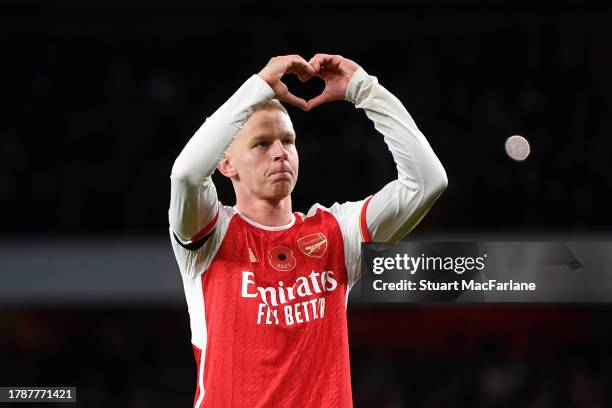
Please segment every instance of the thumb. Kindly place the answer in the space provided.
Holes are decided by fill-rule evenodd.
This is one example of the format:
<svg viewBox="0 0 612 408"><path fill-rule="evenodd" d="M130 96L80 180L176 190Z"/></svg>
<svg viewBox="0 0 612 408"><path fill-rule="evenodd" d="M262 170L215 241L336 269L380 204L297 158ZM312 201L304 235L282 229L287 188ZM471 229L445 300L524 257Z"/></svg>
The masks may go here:
<svg viewBox="0 0 612 408"><path fill-rule="evenodd" d="M282 95L279 95L278 98L280 100L291 104L297 107L307 111L308 109L307 103L304 99L297 97L290 92L288 91Z"/></svg>
<svg viewBox="0 0 612 408"><path fill-rule="evenodd" d="M329 101L330 100L329 96L324 93L322 93L314 98L309 100L306 105L306 110L310 110L320 105Z"/></svg>

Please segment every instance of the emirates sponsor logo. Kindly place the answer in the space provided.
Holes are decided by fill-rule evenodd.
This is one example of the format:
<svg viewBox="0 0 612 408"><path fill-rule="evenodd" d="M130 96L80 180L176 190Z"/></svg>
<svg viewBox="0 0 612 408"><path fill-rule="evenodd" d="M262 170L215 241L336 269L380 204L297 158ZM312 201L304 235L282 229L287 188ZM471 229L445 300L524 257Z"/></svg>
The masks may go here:
<svg viewBox="0 0 612 408"><path fill-rule="evenodd" d="M318 272L313 271L307 276L299 276L291 286L285 285L282 281L278 281L278 286L272 286L262 287L257 285L254 272L242 271L241 297L259 299L257 318L257 324L278 324L282 322L288 326L323 318L325 313L325 298L322 294L336 290L338 283L332 271ZM319 296L312 299L313 295ZM310 297L311 299L303 300Z"/></svg>
<svg viewBox="0 0 612 408"><path fill-rule="evenodd" d="M327 249L327 244L328 242L326 237L322 232L318 232L313 234L308 235L297 240L298 246L303 253L308 256L314 258L321 258L325 253Z"/></svg>
<svg viewBox="0 0 612 408"><path fill-rule="evenodd" d="M295 268L297 261L293 255L293 251L287 247L278 246L269 250L268 255L268 260L270 265L275 269L279 271L289 271Z"/></svg>

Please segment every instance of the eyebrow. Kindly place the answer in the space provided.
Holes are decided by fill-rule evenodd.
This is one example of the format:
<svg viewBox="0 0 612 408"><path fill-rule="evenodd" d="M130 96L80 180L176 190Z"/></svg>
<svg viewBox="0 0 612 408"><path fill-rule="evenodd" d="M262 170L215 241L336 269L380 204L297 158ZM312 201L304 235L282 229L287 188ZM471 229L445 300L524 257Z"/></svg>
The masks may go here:
<svg viewBox="0 0 612 408"><path fill-rule="evenodd" d="M252 142L250 143L263 141L271 138L272 137L267 134L261 134L259 135L254 137L249 141ZM296 135L294 133L288 132L283 132L281 137L288 137L292 139L296 139Z"/></svg>

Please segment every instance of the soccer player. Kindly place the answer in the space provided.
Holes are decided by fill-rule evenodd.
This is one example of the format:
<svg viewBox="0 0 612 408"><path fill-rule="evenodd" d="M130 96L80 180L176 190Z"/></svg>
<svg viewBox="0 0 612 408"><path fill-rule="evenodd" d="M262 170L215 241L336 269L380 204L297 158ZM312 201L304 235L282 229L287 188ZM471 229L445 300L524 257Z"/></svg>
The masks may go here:
<svg viewBox="0 0 612 408"><path fill-rule="evenodd" d="M170 236L183 281L190 319L193 346L197 365L197 385L194 407L324 407L343 408L352 406L346 313L349 290L360 277L360 243L372 241L399 241L420 221L447 185L446 173L427 141L399 100L354 62L339 55L316 54L309 62L296 55L274 57L257 75L251 76L196 132L175 161L171 175ZM293 104L307 111L327 101L346 100L363 110L383 136L397 166L398 177L372 196L357 202L336 203L327 208L315 203L306 215L292 210L291 193L297 181L299 168L296 135L287 111L278 100ZM316 76L326 81L323 93L308 102L291 93L281 79L286 74L297 74L302 82ZM232 207L220 204L211 176L216 168L232 181L237 204Z"/></svg>

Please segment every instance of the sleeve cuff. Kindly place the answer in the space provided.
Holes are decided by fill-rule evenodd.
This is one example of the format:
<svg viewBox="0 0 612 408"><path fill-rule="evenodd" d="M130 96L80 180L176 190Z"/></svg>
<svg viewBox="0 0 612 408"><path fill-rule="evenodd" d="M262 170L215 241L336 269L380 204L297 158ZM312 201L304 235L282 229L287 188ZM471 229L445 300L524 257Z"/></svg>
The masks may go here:
<svg viewBox="0 0 612 408"><path fill-rule="evenodd" d="M274 91L273 90L266 81L262 79L259 75L255 74L253 74L251 78L250 77L249 82L253 82L257 84L253 86L257 86L262 95L265 95L266 99L271 99L275 97Z"/></svg>
<svg viewBox="0 0 612 408"><path fill-rule="evenodd" d="M360 97L360 92L362 89L364 82L370 77L365 70L361 67L359 67L352 76L347 89L344 99L354 104L358 104Z"/></svg>

